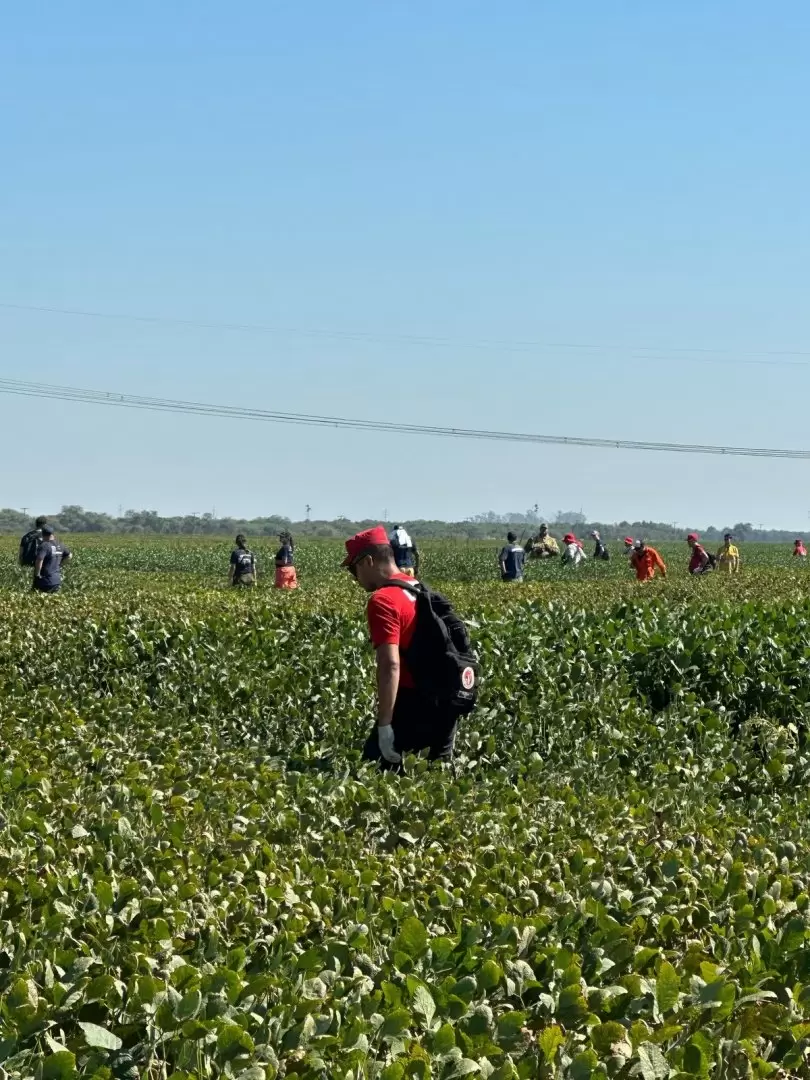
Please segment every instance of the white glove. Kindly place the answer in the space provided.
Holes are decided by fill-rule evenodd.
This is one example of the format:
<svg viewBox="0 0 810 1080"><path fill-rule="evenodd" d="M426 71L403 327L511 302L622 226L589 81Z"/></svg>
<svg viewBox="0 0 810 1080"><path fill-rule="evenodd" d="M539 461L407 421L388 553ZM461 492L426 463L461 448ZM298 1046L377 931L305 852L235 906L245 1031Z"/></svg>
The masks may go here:
<svg viewBox="0 0 810 1080"><path fill-rule="evenodd" d="M401 762L401 756L394 748L394 728L390 725L382 725L377 728L379 746L382 757L389 763L397 763Z"/></svg>

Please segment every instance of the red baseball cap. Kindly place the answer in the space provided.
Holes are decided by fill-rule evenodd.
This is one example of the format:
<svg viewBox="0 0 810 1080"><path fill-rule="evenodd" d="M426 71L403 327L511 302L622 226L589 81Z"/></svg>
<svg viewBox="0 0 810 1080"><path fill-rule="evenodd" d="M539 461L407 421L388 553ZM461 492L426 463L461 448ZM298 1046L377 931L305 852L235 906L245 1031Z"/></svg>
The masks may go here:
<svg viewBox="0 0 810 1080"><path fill-rule="evenodd" d="M686 538L687 542L692 541L698 542L699 538L698 534L694 533L689 533Z"/></svg>
<svg viewBox="0 0 810 1080"><path fill-rule="evenodd" d="M632 546L634 542L634 541L632 537L625 537L624 540L624 544Z"/></svg>
<svg viewBox="0 0 810 1080"><path fill-rule="evenodd" d="M384 527L382 525L363 531L344 541L347 554L341 566L346 568L369 548L378 545L389 545L389 539Z"/></svg>
<svg viewBox="0 0 810 1080"><path fill-rule="evenodd" d="M565 544L572 543L576 543L576 538L573 533L569 533L565 535L563 539Z"/></svg>

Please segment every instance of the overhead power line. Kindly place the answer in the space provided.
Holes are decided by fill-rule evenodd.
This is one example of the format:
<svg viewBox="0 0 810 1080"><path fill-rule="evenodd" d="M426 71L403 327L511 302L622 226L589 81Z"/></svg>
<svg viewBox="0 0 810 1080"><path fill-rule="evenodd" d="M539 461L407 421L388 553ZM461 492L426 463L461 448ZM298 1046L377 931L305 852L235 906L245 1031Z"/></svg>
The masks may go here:
<svg viewBox="0 0 810 1080"><path fill-rule="evenodd" d="M604 449L623 449L696 454L810 460L810 450L800 450L672 443L513 432L367 420L241 407L159 398L0 378L0 393L169 413L198 415L325 428L351 429L360 431L493 441L590 447Z"/></svg>
<svg viewBox="0 0 810 1080"><path fill-rule="evenodd" d="M304 336L362 343L523 353L547 350L574 350L597 353L615 353L646 359L684 359L692 362L810 367L810 351L765 349L747 350L685 346L625 345L556 341L481 339L472 341L432 335L365 332L361 331L198 320L175 317L19 304L0 301L0 309L4 310L85 318L257 334Z"/></svg>

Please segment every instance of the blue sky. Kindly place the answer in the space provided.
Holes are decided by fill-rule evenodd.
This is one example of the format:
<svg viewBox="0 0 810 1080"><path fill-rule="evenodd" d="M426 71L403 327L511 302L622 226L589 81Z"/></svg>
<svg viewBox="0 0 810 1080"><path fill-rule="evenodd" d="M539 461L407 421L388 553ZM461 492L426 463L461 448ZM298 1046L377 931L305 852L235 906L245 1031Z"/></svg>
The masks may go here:
<svg viewBox="0 0 810 1080"><path fill-rule="evenodd" d="M810 370L808 134L810 7L800 2L685 4L414 3L95 3L9 6L0 38L3 167L0 171L0 302L292 329L260 332L82 318L0 307L0 375L98 389L357 417L598 437L804 448ZM0 396L0 450L6 463L0 504L53 510L63 503L190 512L302 514L307 502L316 516L463 517L484 510L580 508L603 521L642 517L717 525L741 520L808 529L807 463L443 441L130 412ZM54 454L45 466L33 448L42 428ZM410 344L402 336L442 339L446 344Z"/></svg>

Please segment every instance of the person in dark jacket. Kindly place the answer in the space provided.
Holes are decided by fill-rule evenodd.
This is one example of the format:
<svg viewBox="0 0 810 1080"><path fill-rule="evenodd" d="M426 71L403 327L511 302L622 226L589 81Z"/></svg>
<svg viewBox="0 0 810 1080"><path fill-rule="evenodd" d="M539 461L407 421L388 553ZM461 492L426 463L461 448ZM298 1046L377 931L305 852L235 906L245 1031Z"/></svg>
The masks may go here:
<svg viewBox="0 0 810 1080"><path fill-rule="evenodd" d="M41 527L42 533L42 538L37 550L34 570L33 587L35 591L46 593L58 593L62 583L62 567L71 559L72 555L69 549L57 541L52 528L46 523Z"/></svg>
<svg viewBox="0 0 810 1080"><path fill-rule="evenodd" d="M595 546L593 556L594 560L609 561L609 552L601 537L599 531L593 529L591 536L595 543Z"/></svg>
<svg viewBox="0 0 810 1080"><path fill-rule="evenodd" d="M239 534L235 540L236 548L231 552L228 580L230 585L241 588L251 588L255 586L257 578L257 569L255 557L247 546L245 535Z"/></svg>

